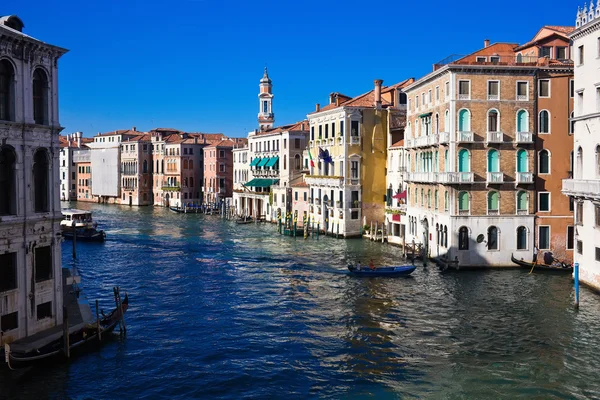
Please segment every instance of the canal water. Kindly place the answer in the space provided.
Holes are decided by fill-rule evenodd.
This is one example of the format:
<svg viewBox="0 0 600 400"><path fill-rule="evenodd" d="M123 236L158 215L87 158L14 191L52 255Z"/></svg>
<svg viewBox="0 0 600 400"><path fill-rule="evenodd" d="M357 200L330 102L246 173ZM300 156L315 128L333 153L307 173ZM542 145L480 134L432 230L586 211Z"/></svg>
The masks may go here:
<svg viewBox="0 0 600 400"><path fill-rule="evenodd" d="M78 243L78 260L74 263L79 269L88 299L99 299L104 310L113 308L112 287L118 285L130 294L126 339L117 335L102 348L61 365L33 370L21 377L0 371L0 399L227 398L482 398L600 398L600 297L583 288L579 312L572 308L572 282L570 276L551 276L523 270L479 271L441 274L436 267L418 268L410 278L358 278L347 275L347 261L374 259L375 265L399 264L398 248L362 240L306 239L278 236L275 224L237 225L214 216L176 214L163 209L77 204L78 208L91 209L100 226L108 232L105 244ZM71 242L63 242L63 264L72 265Z"/></svg>

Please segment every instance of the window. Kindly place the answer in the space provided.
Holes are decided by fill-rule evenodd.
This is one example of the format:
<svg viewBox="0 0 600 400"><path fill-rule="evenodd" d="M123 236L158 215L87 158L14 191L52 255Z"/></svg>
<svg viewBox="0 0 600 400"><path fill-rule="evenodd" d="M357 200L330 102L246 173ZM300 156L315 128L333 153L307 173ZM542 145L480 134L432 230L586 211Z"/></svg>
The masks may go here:
<svg viewBox="0 0 600 400"><path fill-rule="evenodd" d="M575 91L574 88L574 81L572 78L569 82L569 87L570 97L573 98L574 96Z"/></svg>
<svg viewBox="0 0 600 400"><path fill-rule="evenodd" d="M573 134L574 133L575 121L573 120L574 118L574 112L571 112L570 118L569 129L569 134Z"/></svg>
<svg viewBox="0 0 600 400"><path fill-rule="evenodd" d="M268 103L265 99L263 102L263 113L267 113L268 111Z"/></svg>
<svg viewBox="0 0 600 400"><path fill-rule="evenodd" d="M449 194L446 190L444 198L444 210L447 211L449 210Z"/></svg>
<svg viewBox="0 0 600 400"><path fill-rule="evenodd" d="M565 47L556 47L556 59L559 60L567 60L567 48Z"/></svg>
<svg viewBox="0 0 600 400"><path fill-rule="evenodd" d="M440 99L440 91L439 86L436 86L435 89L435 99L437 103Z"/></svg>
<svg viewBox="0 0 600 400"><path fill-rule="evenodd" d="M595 215L595 227L600 227L600 205L594 205Z"/></svg>
<svg viewBox="0 0 600 400"><path fill-rule="evenodd" d="M466 109L461 109L459 112L459 116L458 127L460 132L469 132L470 130L470 111Z"/></svg>
<svg viewBox="0 0 600 400"><path fill-rule="evenodd" d="M311 140L314 140L314 126L312 126L311 129ZM252 144L250 149L251 151L252 149Z"/></svg>
<svg viewBox="0 0 600 400"><path fill-rule="evenodd" d="M225 180L224 178L220 178L219 181L219 188L223 189L224 187L225 189Z"/></svg>
<svg viewBox="0 0 600 400"><path fill-rule="evenodd" d="M12 65L8 60L1 60L0 63L0 120L12 120L12 104L14 100L13 90L14 72Z"/></svg>
<svg viewBox="0 0 600 400"><path fill-rule="evenodd" d="M598 37L597 44L597 57L600 58L600 37Z"/></svg>
<svg viewBox="0 0 600 400"><path fill-rule="evenodd" d="M5 291L12 290L17 288L17 270L16 253L5 253L0 255L0 293Z"/></svg>
<svg viewBox="0 0 600 400"><path fill-rule="evenodd" d="M488 113L488 132L499 132L499 120L498 111L494 110L490 110Z"/></svg>
<svg viewBox="0 0 600 400"><path fill-rule="evenodd" d="M464 226L459 229L459 250L468 250L469 248L469 232L467 227Z"/></svg>
<svg viewBox="0 0 600 400"><path fill-rule="evenodd" d="M459 80L458 85L459 83L459 100L469 100L470 98L470 81L463 80Z"/></svg>
<svg viewBox="0 0 600 400"><path fill-rule="evenodd" d="M578 63L579 65L583 65L584 63L584 46L582 45L578 47Z"/></svg>
<svg viewBox="0 0 600 400"><path fill-rule="evenodd" d="M529 115L527 111L525 110L519 110L517 113L517 132L521 133L522 132L529 132Z"/></svg>
<svg viewBox="0 0 600 400"><path fill-rule="evenodd" d="M45 124L48 122L47 117L48 81L45 72L41 68L37 68L34 73L33 78L33 106L34 120L36 124Z"/></svg>
<svg viewBox="0 0 600 400"><path fill-rule="evenodd" d="M499 85L499 81L488 81L488 100L499 100L499 92L500 88Z"/></svg>
<svg viewBox="0 0 600 400"><path fill-rule="evenodd" d="M15 153L12 147L6 146L0 146L0 215L12 215L16 214L16 197L15 174L15 164L16 160Z"/></svg>
<svg viewBox="0 0 600 400"><path fill-rule="evenodd" d="M351 136L355 136L353 137L359 136L359 121L351 121Z"/></svg>
<svg viewBox="0 0 600 400"><path fill-rule="evenodd" d="M550 249L550 227L548 226L539 226L538 229L538 239L539 249L542 250L546 250Z"/></svg>
<svg viewBox="0 0 600 400"><path fill-rule="evenodd" d="M306 203L307 199L307 192L304 192L303 195L303 199Z"/></svg>
<svg viewBox="0 0 600 400"><path fill-rule="evenodd" d="M428 91L428 103L432 103L432 91L430 88Z"/></svg>
<svg viewBox="0 0 600 400"><path fill-rule="evenodd" d="M487 57L479 56L476 57L476 62L479 63L483 63L487 61Z"/></svg>
<svg viewBox="0 0 600 400"><path fill-rule="evenodd" d="M549 174L550 172L550 158L549 151L545 149L543 149L539 154L539 173L542 174Z"/></svg>
<svg viewBox="0 0 600 400"><path fill-rule="evenodd" d="M581 240L577 240L577 252L578 254L582 254L583 252L583 242Z"/></svg>
<svg viewBox="0 0 600 400"><path fill-rule="evenodd" d="M354 179L358 179L358 161L351 161L351 178Z"/></svg>
<svg viewBox="0 0 600 400"><path fill-rule="evenodd" d="M300 170L301 168L301 158L299 154L296 154L294 158L294 167L296 170Z"/></svg>
<svg viewBox="0 0 600 400"><path fill-rule="evenodd" d="M329 137L329 125L327 124L325 124L325 134L324 138L328 139L327 138Z"/></svg>
<svg viewBox="0 0 600 400"><path fill-rule="evenodd" d="M574 247L574 226L568 226L567 229L567 234L566 249L568 250L572 250Z"/></svg>
<svg viewBox="0 0 600 400"><path fill-rule="evenodd" d="M493 64L498 64L500 61L500 57L498 56L490 56L490 62Z"/></svg>
<svg viewBox="0 0 600 400"><path fill-rule="evenodd" d="M225 166L224 164L220 164L219 167L219 172L225 172Z"/></svg>
<svg viewBox="0 0 600 400"><path fill-rule="evenodd" d="M538 195L538 207L539 211L546 212L550 211L550 193L548 192L539 192Z"/></svg>
<svg viewBox="0 0 600 400"><path fill-rule="evenodd" d="M584 95L583 90L577 92L577 100L576 104L580 115L581 114L583 113L583 107Z"/></svg>
<svg viewBox="0 0 600 400"><path fill-rule="evenodd" d="M576 225L582 225L583 223L583 202L579 201L578 201L576 205L575 217L575 221Z"/></svg>
<svg viewBox="0 0 600 400"><path fill-rule="evenodd" d="M296 149L300 149L301 143L300 139L299 138L295 138L294 141L294 148ZM285 150L286 140L286 139L284 139L284 148Z"/></svg>
<svg viewBox="0 0 600 400"><path fill-rule="evenodd" d="M528 203L527 192L523 191L519 191L517 194L517 214L527 214L528 212Z"/></svg>
<svg viewBox="0 0 600 400"><path fill-rule="evenodd" d="M600 111L600 87L596 87L596 111Z"/></svg>
<svg viewBox="0 0 600 400"><path fill-rule="evenodd" d="M34 156L34 164L33 168L35 199L34 197L35 205L35 212L48 212L48 193L49 189L48 182L49 177L48 158L49 160L47 150L42 148L37 150Z"/></svg>
<svg viewBox="0 0 600 400"><path fill-rule="evenodd" d="M464 191L459 193L458 199L459 203L459 215L468 215L469 211L469 196L467 192Z"/></svg>
<svg viewBox="0 0 600 400"><path fill-rule="evenodd" d="M294 193L294 197L295 201L298 201L298 191L295 191Z"/></svg>
<svg viewBox="0 0 600 400"><path fill-rule="evenodd" d="M550 97L550 80L547 79L543 79L538 81L538 96L541 97Z"/></svg>
<svg viewBox="0 0 600 400"><path fill-rule="evenodd" d="M529 97L528 92L528 82L521 81L517 81L517 96L516 100L523 101L527 101Z"/></svg>
<svg viewBox="0 0 600 400"><path fill-rule="evenodd" d="M18 312L15 312L1 316L0 321L0 332L4 333L5 332L19 328L18 327Z"/></svg>
<svg viewBox="0 0 600 400"><path fill-rule="evenodd" d="M517 228L517 250L526 250L527 248L527 229L523 226L521 226Z"/></svg>
<svg viewBox="0 0 600 400"><path fill-rule="evenodd" d="M38 305L36 315L37 313L37 320L40 320L46 318L51 318L52 316L52 302L47 302Z"/></svg>
<svg viewBox="0 0 600 400"><path fill-rule="evenodd" d="M224 158L225 156L225 151L223 150L219 150L219 156L220 158Z"/></svg>
<svg viewBox="0 0 600 400"><path fill-rule="evenodd" d="M596 247L595 250L595 261L600 261L600 248Z"/></svg>
<svg viewBox="0 0 600 400"><path fill-rule="evenodd" d="M539 56L540 58L544 57L548 57L551 58L551 52L552 48L548 46L541 46L540 49Z"/></svg>
<svg viewBox="0 0 600 400"><path fill-rule="evenodd" d="M50 246L44 246L35 248L35 256L34 260L35 268L35 281L40 282L52 279L52 254Z"/></svg>
<svg viewBox="0 0 600 400"><path fill-rule="evenodd" d="M549 112L546 110L541 110L539 114L539 133L541 134L550 132L550 125Z"/></svg>
<svg viewBox="0 0 600 400"><path fill-rule="evenodd" d="M448 80L446 83L445 81L445 97L449 97L450 95L450 85Z"/></svg>
<svg viewBox="0 0 600 400"><path fill-rule="evenodd" d="M499 246L498 245L498 228L494 226L492 226L488 228L487 235L487 246L488 250L498 250Z"/></svg>
<svg viewBox="0 0 600 400"><path fill-rule="evenodd" d="M492 191L490 192L489 192L487 197L489 198L487 200L488 204L487 208L488 210L488 215L498 215L499 213L499 195L497 191Z"/></svg>

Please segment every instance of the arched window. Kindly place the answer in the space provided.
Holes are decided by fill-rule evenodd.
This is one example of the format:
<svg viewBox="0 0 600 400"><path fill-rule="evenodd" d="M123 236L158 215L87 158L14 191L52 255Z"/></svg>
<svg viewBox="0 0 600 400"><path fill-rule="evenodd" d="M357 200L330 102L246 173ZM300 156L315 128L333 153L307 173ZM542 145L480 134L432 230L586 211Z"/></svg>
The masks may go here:
<svg viewBox="0 0 600 400"><path fill-rule="evenodd" d="M540 151L539 156L539 173L542 174L549 174L550 172L550 155L548 150L544 149Z"/></svg>
<svg viewBox="0 0 600 400"><path fill-rule="evenodd" d="M524 110L519 110L517 113L517 132L529 132L529 115L528 111Z"/></svg>
<svg viewBox="0 0 600 400"><path fill-rule="evenodd" d="M541 110L539 114L539 133L549 133L550 131L550 119L549 112L546 110Z"/></svg>
<svg viewBox="0 0 600 400"><path fill-rule="evenodd" d="M190 170L193 170L193 160L189 160L188 167Z"/></svg>
<svg viewBox="0 0 600 400"><path fill-rule="evenodd" d="M488 111L488 132L496 132L500 131L499 126L499 114L497 110L493 109Z"/></svg>
<svg viewBox="0 0 600 400"><path fill-rule="evenodd" d="M517 194L517 214L528 214L528 199L527 192L525 191L519 191Z"/></svg>
<svg viewBox="0 0 600 400"><path fill-rule="evenodd" d="M438 208L438 191L436 188L435 192L434 203L434 207L436 211Z"/></svg>
<svg viewBox="0 0 600 400"><path fill-rule="evenodd" d="M191 177L189 179L189 187L192 188L194 187L194 179L195 178Z"/></svg>
<svg viewBox="0 0 600 400"><path fill-rule="evenodd" d="M49 180L49 159L47 150L43 148L37 150L34 156L33 175L35 197L34 195L34 206L35 212L48 212L49 210L48 204Z"/></svg>
<svg viewBox="0 0 600 400"><path fill-rule="evenodd" d="M144 160L143 165L143 173L148 173L148 161L146 160Z"/></svg>
<svg viewBox="0 0 600 400"><path fill-rule="evenodd" d="M443 230L444 234L443 237L444 235L444 247L448 247L447 241L448 237L447 230L447 226L444 226Z"/></svg>
<svg viewBox="0 0 600 400"><path fill-rule="evenodd" d="M576 164L576 178L579 179L583 176L582 171L583 173L583 154L582 147L578 147L577 152L576 159L577 157ZM597 166L595 170L598 170ZM595 163L598 164L598 163L599 162Z"/></svg>
<svg viewBox="0 0 600 400"><path fill-rule="evenodd" d="M500 172L499 153L496 149L491 149L488 153L488 172Z"/></svg>
<svg viewBox="0 0 600 400"><path fill-rule="evenodd" d="M569 130L569 134L573 134L574 133L575 125L574 116L574 112L572 112L570 116Z"/></svg>
<svg viewBox="0 0 600 400"><path fill-rule="evenodd" d="M458 199L459 203L459 215L468 215L469 213L469 194L464 191L459 193Z"/></svg>
<svg viewBox="0 0 600 400"><path fill-rule="evenodd" d="M470 130L470 111L466 109L461 109L459 112L458 130L461 132L469 132Z"/></svg>
<svg viewBox="0 0 600 400"><path fill-rule="evenodd" d="M459 229L459 250L468 250L469 248L469 231L467 227L463 226Z"/></svg>
<svg viewBox="0 0 600 400"><path fill-rule="evenodd" d="M470 172L470 158L469 151L465 149L461 149L458 154L458 167L459 172Z"/></svg>
<svg viewBox="0 0 600 400"><path fill-rule="evenodd" d="M516 57L516 62L518 63L522 63L522 59L523 57L521 53L518 53Z"/></svg>
<svg viewBox="0 0 600 400"><path fill-rule="evenodd" d="M447 211L448 211L449 207L449 193L450 192L446 191L444 197L444 210Z"/></svg>
<svg viewBox="0 0 600 400"><path fill-rule="evenodd" d="M187 171L188 167L188 161L189 160L185 159L183 161L183 169L186 169Z"/></svg>
<svg viewBox="0 0 600 400"><path fill-rule="evenodd" d="M517 250L526 250L527 248L527 229L523 226L519 226L517 229Z"/></svg>
<svg viewBox="0 0 600 400"><path fill-rule="evenodd" d="M8 60L1 60L0 63L0 120L12 120L12 109L14 98L13 90L14 70L11 64Z"/></svg>
<svg viewBox="0 0 600 400"><path fill-rule="evenodd" d="M449 171L449 162L448 153L448 149L446 149L444 153L444 171L447 172Z"/></svg>
<svg viewBox="0 0 600 400"><path fill-rule="evenodd" d="M16 195L15 168L16 160L15 153L12 147L6 146L0 146L0 215L16 215Z"/></svg>
<svg viewBox="0 0 600 400"><path fill-rule="evenodd" d="M427 204L428 208L431 208L431 189L429 189L427 193Z"/></svg>
<svg viewBox="0 0 600 400"><path fill-rule="evenodd" d="M528 172L528 156L527 151L523 149L519 149L517 152L517 172Z"/></svg>
<svg viewBox="0 0 600 400"><path fill-rule="evenodd" d="M498 228L494 226L490 226L487 231L487 246L488 250L498 250Z"/></svg>
<svg viewBox="0 0 600 400"><path fill-rule="evenodd" d="M439 119L439 115L437 112L435 115L435 133L438 134L440 129L439 125L440 121Z"/></svg>
<svg viewBox="0 0 600 400"><path fill-rule="evenodd" d="M444 116L444 132L449 132L449 110L446 110Z"/></svg>
<svg viewBox="0 0 600 400"><path fill-rule="evenodd" d="M425 202L424 201L424 190L422 187L421 192L421 206L424 206Z"/></svg>
<svg viewBox="0 0 600 400"><path fill-rule="evenodd" d="M295 157L295 168L296 170L300 170L301 168L301 158L299 154L296 154ZM333 169L332 167L332 171L333 173Z"/></svg>
<svg viewBox="0 0 600 400"><path fill-rule="evenodd" d="M487 196L487 203L488 215L498 215L499 213L499 193L496 191L490 191Z"/></svg>
<svg viewBox="0 0 600 400"><path fill-rule="evenodd" d="M46 73L41 68L37 68L34 73L33 78L33 106L34 120L36 124L48 124L48 119L47 115L48 109L48 81Z"/></svg>

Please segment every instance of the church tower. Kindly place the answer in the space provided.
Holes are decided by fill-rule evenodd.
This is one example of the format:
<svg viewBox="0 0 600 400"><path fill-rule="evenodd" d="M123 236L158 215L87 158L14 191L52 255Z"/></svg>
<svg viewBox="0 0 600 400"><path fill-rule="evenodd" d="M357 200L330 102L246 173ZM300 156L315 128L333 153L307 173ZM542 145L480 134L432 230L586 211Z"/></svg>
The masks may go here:
<svg viewBox="0 0 600 400"><path fill-rule="evenodd" d="M259 127L261 131L267 129L272 128L274 124L274 114L272 108L272 102L273 98L272 89L272 83L270 78L269 78L267 69L265 66L264 74L260 82L260 92L258 96L259 98L259 108L258 119Z"/></svg>

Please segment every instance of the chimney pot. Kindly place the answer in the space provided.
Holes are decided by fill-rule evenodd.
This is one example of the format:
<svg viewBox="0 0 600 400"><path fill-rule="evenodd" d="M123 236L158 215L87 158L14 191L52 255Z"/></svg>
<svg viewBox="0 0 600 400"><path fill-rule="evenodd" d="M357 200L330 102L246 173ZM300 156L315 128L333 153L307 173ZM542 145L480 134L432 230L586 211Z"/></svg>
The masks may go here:
<svg viewBox="0 0 600 400"><path fill-rule="evenodd" d="M132 131L136 132L137 131L135 126L133 126L132 129Z"/></svg>
<svg viewBox="0 0 600 400"><path fill-rule="evenodd" d="M332 92L331 94L330 92L329 99L329 104L333 104L335 100L336 94Z"/></svg>
<svg viewBox="0 0 600 400"><path fill-rule="evenodd" d="M490 43L490 40L489 39L485 39L484 42L484 48L485 48L489 47Z"/></svg>
<svg viewBox="0 0 600 400"><path fill-rule="evenodd" d="M319 112L320 110L320 104L318 103L316 103L316 112Z"/></svg>
<svg viewBox="0 0 600 400"><path fill-rule="evenodd" d="M374 97L375 107L379 108L381 105L381 88L383 81L384 80L378 79L377 79L373 81L375 86L374 91Z"/></svg>
<svg viewBox="0 0 600 400"><path fill-rule="evenodd" d="M338 106L340 105L340 100L338 95L336 93L335 100L335 105Z"/></svg>

